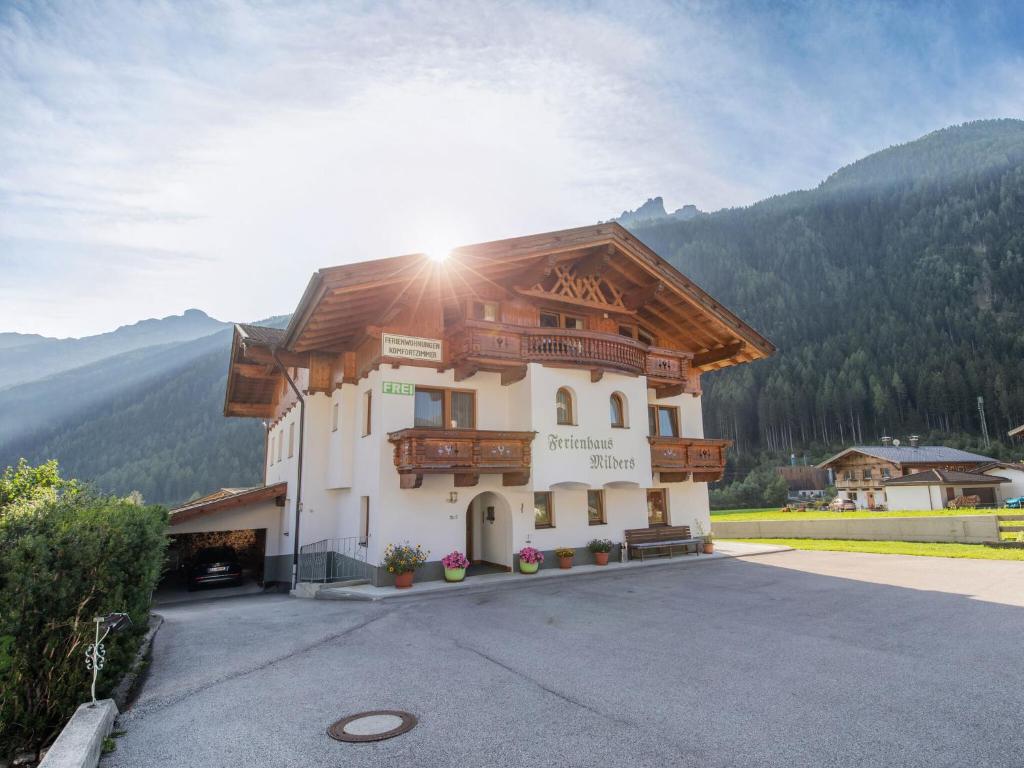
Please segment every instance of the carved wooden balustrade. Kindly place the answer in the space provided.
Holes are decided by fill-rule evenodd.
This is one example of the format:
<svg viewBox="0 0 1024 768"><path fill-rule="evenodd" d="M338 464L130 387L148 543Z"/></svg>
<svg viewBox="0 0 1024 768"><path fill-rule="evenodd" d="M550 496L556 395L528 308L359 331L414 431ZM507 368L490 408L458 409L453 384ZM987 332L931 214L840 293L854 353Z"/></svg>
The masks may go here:
<svg viewBox="0 0 1024 768"><path fill-rule="evenodd" d="M686 479L688 475L696 482L712 482L720 480L723 476L726 462L726 450L733 442L729 440L688 438L684 437L658 437L652 436L648 438L651 448L652 471L659 473L662 482L678 482Z"/></svg>
<svg viewBox="0 0 1024 768"><path fill-rule="evenodd" d="M515 367L534 362L589 368L596 371L610 370L637 375L646 374L654 383L686 386L688 380L691 355L680 351L651 347L639 341L616 334L574 329L527 327L480 321L465 321L451 331L448 335L450 363L471 373L475 369L505 368L511 372Z"/></svg>
<svg viewBox="0 0 1024 768"><path fill-rule="evenodd" d="M531 445L536 432L469 430L447 430L431 428L409 428L388 434L388 439L394 446L394 462L400 477L400 487L405 488L419 488L424 474L453 474L455 487L476 486L480 474L502 474L504 486L526 485L529 481L531 462Z"/></svg>

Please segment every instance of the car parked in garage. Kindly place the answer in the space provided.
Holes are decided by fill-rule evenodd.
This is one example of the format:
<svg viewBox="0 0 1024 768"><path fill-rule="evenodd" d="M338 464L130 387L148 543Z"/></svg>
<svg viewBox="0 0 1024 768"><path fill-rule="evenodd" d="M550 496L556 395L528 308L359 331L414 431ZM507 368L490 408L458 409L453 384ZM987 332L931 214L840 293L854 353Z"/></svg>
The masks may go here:
<svg viewBox="0 0 1024 768"><path fill-rule="evenodd" d="M227 546L201 548L185 565L185 572L187 587L189 591L205 585L218 585L223 586L240 584L242 580L242 565L233 547Z"/></svg>

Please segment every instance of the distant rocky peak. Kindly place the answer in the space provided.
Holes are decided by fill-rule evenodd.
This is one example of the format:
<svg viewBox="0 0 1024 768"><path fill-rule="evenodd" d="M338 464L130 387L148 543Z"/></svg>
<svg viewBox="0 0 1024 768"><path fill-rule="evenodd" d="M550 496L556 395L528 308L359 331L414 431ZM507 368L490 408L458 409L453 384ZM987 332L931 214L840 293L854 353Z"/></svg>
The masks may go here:
<svg viewBox="0 0 1024 768"><path fill-rule="evenodd" d="M638 225L663 219L688 220L704 214L694 204L686 205L671 213L666 212L662 196L658 196L649 199L637 209L631 211L627 210L613 220L627 227Z"/></svg>

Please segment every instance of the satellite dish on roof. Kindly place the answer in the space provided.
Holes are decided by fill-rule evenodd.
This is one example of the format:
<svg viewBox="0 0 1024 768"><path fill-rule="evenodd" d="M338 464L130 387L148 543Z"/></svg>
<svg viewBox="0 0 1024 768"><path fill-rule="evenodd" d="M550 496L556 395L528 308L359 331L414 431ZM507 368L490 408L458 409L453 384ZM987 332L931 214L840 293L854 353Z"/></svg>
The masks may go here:
<svg viewBox="0 0 1024 768"><path fill-rule="evenodd" d="M900 445L900 441L899 439L895 439L892 441L892 445L895 447L899 447Z"/></svg>

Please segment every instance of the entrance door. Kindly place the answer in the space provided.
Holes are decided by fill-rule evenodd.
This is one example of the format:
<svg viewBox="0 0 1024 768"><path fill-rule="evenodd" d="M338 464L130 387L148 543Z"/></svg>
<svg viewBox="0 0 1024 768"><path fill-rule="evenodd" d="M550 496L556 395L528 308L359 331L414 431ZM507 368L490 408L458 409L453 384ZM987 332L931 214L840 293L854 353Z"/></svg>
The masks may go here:
<svg viewBox="0 0 1024 768"><path fill-rule="evenodd" d="M466 554L471 563L476 564L496 566L504 570L510 570L512 563L512 516L508 504L502 496L494 492L487 491L479 494L466 507Z"/></svg>

